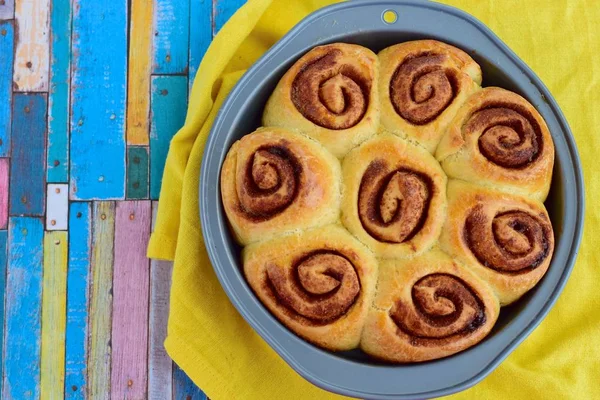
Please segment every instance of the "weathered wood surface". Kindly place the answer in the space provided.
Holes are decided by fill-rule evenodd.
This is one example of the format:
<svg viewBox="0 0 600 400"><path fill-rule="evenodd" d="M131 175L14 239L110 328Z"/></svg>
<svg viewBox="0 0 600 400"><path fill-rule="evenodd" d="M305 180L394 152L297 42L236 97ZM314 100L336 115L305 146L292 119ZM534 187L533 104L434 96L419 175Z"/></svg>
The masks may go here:
<svg viewBox="0 0 600 400"><path fill-rule="evenodd" d="M152 217L162 185L162 173L171 139L184 124L190 89L203 56L214 35L244 1L240 0L119 0L104 2L89 0L0 0L0 193L0 328L4 341L0 349L0 398L5 399L130 399L202 399L206 397L170 359L163 348L167 325L172 263L146 260L145 253Z"/></svg>

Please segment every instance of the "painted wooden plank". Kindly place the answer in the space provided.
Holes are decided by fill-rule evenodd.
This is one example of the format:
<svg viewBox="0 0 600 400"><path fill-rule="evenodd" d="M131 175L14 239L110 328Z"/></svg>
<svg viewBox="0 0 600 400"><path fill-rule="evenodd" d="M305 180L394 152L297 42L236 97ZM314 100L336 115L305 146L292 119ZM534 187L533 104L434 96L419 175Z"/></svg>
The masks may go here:
<svg viewBox="0 0 600 400"><path fill-rule="evenodd" d="M15 16L18 38L15 51L13 80L15 90L25 92L44 92L48 90L49 48L49 20L50 0L16 0L15 5Z"/></svg>
<svg viewBox="0 0 600 400"><path fill-rule="evenodd" d="M0 102L0 157L6 157L10 155L11 120L12 88L13 49L14 47L14 34L13 21L2 21L0 24L0 53L1 57L0 68L0 99L3 99ZM0 6L1 11L3 6Z"/></svg>
<svg viewBox="0 0 600 400"><path fill-rule="evenodd" d="M193 81L201 61L212 39L212 18L213 8L211 0L194 0L190 2L190 30L189 53L189 87L191 91Z"/></svg>
<svg viewBox="0 0 600 400"><path fill-rule="evenodd" d="M70 181L71 198L80 200L101 199L123 199L125 194L125 108L127 73L127 0L102 1L86 0L74 0L73 5L71 92Z"/></svg>
<svg viewBox="0 0 600 400"><path fill-rule="evenodd" d="M112 350L111 379L111 398L143 399L147 397L147 390L148 330L149 280L149 261L146 257L146 249L149 237L151 224L151 201L128 201L118 203L116 208L113 293Z"/></svg>
<svg viewBox="0 0 600 400"><path fill-rule="evenodd" d="M50 16L51 40L49 97L48 106L48 135L47 158L47 181L54 183L68 183L69 133L69 99L71 52L71 0L52 0L52 4Z"/></svg>
<svg viewBox="0 0 600 400"><path fill-rule="evenodd" d="M7 255L8 233L6 230L0 230L0 338L4 338L3 334L4 330L5 302L4 303L6 288ZM3 356L4 356L2 343L0 343L0 398L3 392L2 388L3 384Z"/></svg>
<svg viewBox="0 0 600 400"><path fill-rule="evenodd" d="M174 386L173 397L174 399L197 400L207 400L207 396L201 391L185 373L184 371L179 368L176 364L174 364L173 375Z"/></svg>
<svg viewBox="0 0 600 400"><path fill-rule="evenodd" d="M92 281L90 288L90 298L89 321L90 325L88 367L88 399L93 400L108 400L110 396L111 335L112 319L113 263L113 251L115 223L115 202L94 202L93 213L93 236L92 263L91 267Z"/></svg>
<svg viewBox="0 0 600 400"><path fill-rule="evenodd" d="M45 175L44 170L45 158L47 98L46 94L36 93L38 94L14 94L13 99L12 152L10 171L10 215L42 216L44 212L45 182Z"/></svg>
<svg viewBox="0 0 600 400"><path fill-rule="evenodd" d="M189 45L190 7L190 1L174 0L156 0L154 10L153 60L152 69L152 74L187 74L188 70Z"/></svg>
<svg viewBox="0 0 600 400"><path fill-rule="evenodd" d="M150 186L150 197L153 199L158 199L160 193L163 171L171 139L175 134L184 124L187 106L188 88L187 80L185 76L158 76L152 78L151 112L150 151L150 175L151 179Z"/></svg>
<svg viewBox="0 0 600 400"><path fill-rule="evenodd" d="M150 300L149 323L149 333L148 396L149 400L163 400L172 398L172 368L173 364L166 352L163 344L167 333L167 326L169 310L169 294L171 283L172 269L173 263L168 261L155 260L151 260L150 265ZM153 201L152 208L152 223L153 229L158 208L158 203Z"/></svg>
<svg viewBox="0 0 600 400"><path fill-rule="evenodd" d="M128 147L127 158L127 184L126 197L129 199L148 199L149 195L149 166L148 147L136 147L132 146Z"/></svg>
<svg viewBox="0 0 600 400"><path fill-rule="evenodd" d="M67 230L68 226L68 185L64 184L48 184L47 188L46 225L46 230L50 231L59 230Z"/></svg>
<svg viewBox="0 0 600 400"><path fill-rule="evenodd" d="M223 26L229 19L247 0L214 0L213 5L213 22L212 26L213 30L212 33L214 37Z"/></svg>
<svg viewBox="0 0 600 400"><path fill-rule="evenodd" d="M8 211L9 189L9 159L5 158L0 158L0 229L6 229L8 222Z"/></svg>
<svg viewBox="0 0 600 400"><path fill-rule="evenodd" d="M149 145L149 99L151 64L151 46L153 5L154 1L140 0L131 0L131 21L130 30L128 92L127 101L127 144L132 145Z"/></svg>
<svg viewBox="0 0 600 400"><path fill-rule="evenodd" d="M40 346L41 324L42 268L43 223L41 219L33 217L16 217L9 220L9 242L6 293L5 302L6 306L3 367L4 369L2 398L23 400L40 398Z"/></svg>
<svg viewBox="0 0 600 400"><path fill-rule="evenodd" d="M70 204L69 223L69 261L67 275L67 292L65 378L65 399L84 399L86 388L86 356L88 324L88 289L91 248L91 223L90 219L91 207L89 202L74 202Z"/></svg>
<svg viewBox="0 0 600 400"><path fill-rule="evenodd" d="M66 304L66 284L68 251L68 239L67 232L57 231L53 232L46 232L44 239L43 283L42 302L41 372L41 399L54 399L58 400L64 398L65 352Z"/></svg>
<svg viewBox="0 0 600 400"><path fill-rule="evenodd" d="M14 19L14 0L0 0L0 20Z"/></svg>

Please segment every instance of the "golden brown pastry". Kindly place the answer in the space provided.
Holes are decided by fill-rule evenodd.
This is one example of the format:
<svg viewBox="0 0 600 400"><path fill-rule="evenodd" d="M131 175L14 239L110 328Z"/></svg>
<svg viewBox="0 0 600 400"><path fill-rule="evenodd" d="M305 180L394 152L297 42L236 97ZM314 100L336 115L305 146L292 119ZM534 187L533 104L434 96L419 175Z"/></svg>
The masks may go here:
<svg viewBox="0 0 600 400"><path fill-rule="evenodd" d="M386 48L379 53L380 69L379 91L381 100L381 124L388 131L417 142L433 153L444 131L464 101L481 85L482 78L480 66L467 54L461 50L447 44L433 40L419 40L399 44Z"/></svg>
<svg viewBox="0 0 600 400"><path fill-rule="evenodd" d="M340 162L328 152L318 143L307 137L278 128L261 128L253 133L245 136L233 144L226 157L221 172L221 192L224 208L236 238L240 244L246 244L260 240L265 240L286 232L329 224L336 221L339 216L340 192Z"/></svg>
<svg viewBox="0 0 600 400"><path fill-rule="evenodd" d="M414 256L429 249L438 237L444 222L446 209L446 177L433 156L424 149L391 134L384 133L369 140L349 153L344 160L342 169L344 183L342 205L342 221L348 230L375 252L377 256L385 258Z"/></svg>
<svg viewBox="0 0 600 400"><path fill-rule="evenodd" d="M551 181L554 159L554 145L545 121L531 104L518 94L497 87L488 87L476 93L467 100L450 125L436 152L436 157L450 178L457 178L532 197L543 202L547 196Z"/></svg>
<svg viewBox="0 0 600 400"><path fill-rule="evenodd" d="M552 226L544 205L536 200L470 184L462 181L451 180L448 185L448 216L440 238L440 245L443 250L470 268L491 285L503 305L513 302L534 286L543 277L550 263L554 248L554 238Z"/></svg>
<svg viewBox="0 0 600 400"><path fill-rule="evenodd" d="M337 224L324 227L251 245L244 249L243 256L245 276L253 290L265 306L287 327L303 338L322 347L332 350L348 350L358 346L365 316L371 303L375 284L377 279L377 263L371 252Z"/></svg>
<svg viewBox="0 0 600 400"><path fill-rule="evenodd" d="M370 50L361 46L341 43L315 47L297 61L282 78L268 101L263 116L263 125L268 126L278 126L300 131L318 140L336 156L341 158L352 148L374 134L379 124L379 101L377 93L377 81L379 68L377 56Z"/></svg>
<svg viewBox="0 0 600 400"><path fill-rule="evenodd" d="M376 296L366 320L361 340L361 348L370 355L383 360L394 362L414 362L430 360L448 356L472 346L482 340L491 330L499 315L499 304L490 287L474 274L435 247L429 252L410 260L387 260L381 263Z"/></svg>

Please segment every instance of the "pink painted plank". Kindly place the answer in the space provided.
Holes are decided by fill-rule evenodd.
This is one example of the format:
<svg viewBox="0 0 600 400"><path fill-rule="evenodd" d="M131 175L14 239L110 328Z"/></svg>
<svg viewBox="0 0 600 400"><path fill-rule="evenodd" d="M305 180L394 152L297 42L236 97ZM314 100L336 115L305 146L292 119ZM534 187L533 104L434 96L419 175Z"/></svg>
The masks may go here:
<svg viewBox="0 0 600 400"><path fill-rule="evenodd" d="M114 258L112 343L111 398L120 399L147 399L147 364L149 288L149 261L145 255L151 227L151 201L127 201L118 203L116 209Z"/></svg>
<svg viewBox="0 0 600 400"><path fill-rule="evenodd" d="M172 361L165 351L164 344L167 332L167 327L169 308L169 292L171 284L172 267L173 263L169 261L151 260L150 302L149 327L149 343L148 400L163 400L173 398L172 375ZM158 202L153 202L153 229L155 222Z"/></svg>
<svg viewBox="0 0 600 400"><path fill-rule="evenodd" d="M8 217L8 205L9 183L9 159L5 158L0 158L0 229L6 229L7 225Z"/></svg>

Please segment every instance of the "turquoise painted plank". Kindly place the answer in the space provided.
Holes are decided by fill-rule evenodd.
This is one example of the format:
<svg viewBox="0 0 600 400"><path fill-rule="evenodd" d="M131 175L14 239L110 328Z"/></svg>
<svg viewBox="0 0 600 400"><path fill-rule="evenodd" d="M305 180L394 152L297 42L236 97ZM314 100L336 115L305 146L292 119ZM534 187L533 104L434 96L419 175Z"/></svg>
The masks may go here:
<svg viewBox="0 0 600 400"><path fill-rule="evenodd" d="M212 0L192 0L190 3L190 29L189 52L189 84L190 90L201 60L209 46L212 39Z"/></svg>
<svg viewBox="0 0 600 400"><path fill-rule="evenodd" d="M6 294L5 302L6 306L3 367L4 371L2 398L23 400L38 399L40 395L40 360L42 273L43 249L43 223L41 219L29 217L16 217L9 220L9 237Z"/></svg>
<svg viewBox="0 0 600 400"><path fill-rule="evenodd" d="M201 391L185 373L185 372L178 367L174 362L173 365L173 400L207 400L207 396Z"/></svg>
<svg viewBox="0 0 600 400"><path fill-rule="evenodd" d="M13 21L2 21L0 24L0 97L0 104L0 157L4 157L9 156L10 152L11 117L12 83L12 75L14 39L14 32Z"/></svg>
<svg viewBox="0 0 600 400"><path fill-rule="evenodd" d="M125 112L127 81L127 25L128 13L127 0L102 1L92 0L74 0L72 32L71 110L70 161L70 180L71 198L83 200L98 199L123 199L125 195Z"/></svg>
<svg viewBox="0 0 600 400"><path fill-rule="evenodd" d="M151 90L151 120L150 143L150 198L155 200L159 198L164 166L170 143L172 136L184 125L187 105L188 88L187 78L184 76L158 76L152 77Z"/></svg>
<svg viewBox="0 0 600 400"><path fill-rule="evenodd" d="M153 51L152 74L187 74L188 70L188 57L190 14L190 4L189 0L155 0L154 11L154 31L152 47Z"/></svg>
<svg viewBox="0 0 600 400"><path fill-rule="evenodd" d="M71 53L71 0L53 0L50 18L51 37L50 72L50 83L48 105L48 135L47 158L47 181L53 183L68 183L68 150L69 122L69 96Z"/></svg>
<svg viewBox="0 0 600 400"><path fill-rule="evenodd" d="M87 202L74 202L70 204L69 221L69 249L67 279L67 304L65 370L65 397L69 399L85 399L87 376L86 366L87 354L87 345L88 295L87 290L89 279L91 248L91 205Z"/></svg>
<svg viewBox="0 0 600 400"><path fill-rule="evenodd" d="M33 94L14 94L13 101L12 149L10 171L10 215L42 216L44 212L45 194L46 190L45 183L45 154L46 132L47 95L42 93Z"/></svg>
<svg viewBox="0 0 600 400"><path fill-rule="evenodd" d="M223 26L236 11L244 4L245 4L246 0L214 0L213 6L214 8L213 12L214 20L212 25L213 31L213 38Z"/></svg>
<svg viewBox="0 0 600 400"><path fill-rule="evenodd" d="M4 301L5 297L6 283L7 255L8 233L5 229L0 232L0 336L1 338L4 331L4 319L5 303ZM3 347L0 342L0 397L2 393L3 378L2 380L3 372L3 363L1 362L3 359Z"/></svg>
<svg viewBox="0 0 600 400"><path fill-rule="evenodd" d="M148 180L149 166L149 162L148 147L129 146L127 150L127 188L126 195L127 199L148 199L149 184Z"/></svg>

